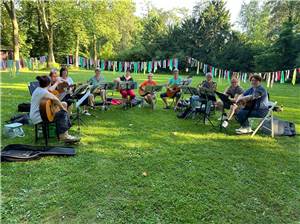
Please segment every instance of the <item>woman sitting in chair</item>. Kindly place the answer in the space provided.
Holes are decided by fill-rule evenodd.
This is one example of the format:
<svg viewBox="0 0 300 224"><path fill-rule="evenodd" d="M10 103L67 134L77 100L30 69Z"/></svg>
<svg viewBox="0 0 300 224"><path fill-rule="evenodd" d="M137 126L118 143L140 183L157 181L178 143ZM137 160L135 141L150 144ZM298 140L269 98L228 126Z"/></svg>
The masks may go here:
<svg viewBox="0 0 300 224"><path fill-rule="evenodd" d="M67 142L77 142L80 140L79 139L75 137L68 134L68 130L70 129L71 125L71 124L67 110L67 105L65 102L61 102L57 97L48 91L51 81L49 77L47 76L39 76L36 78L39 82L40 87L37 87L34 91L32 95L31 101L30 116L31 121L32 120L33 124L37 124L42 122L43 121L40 113L40 106L42 99L46 98L47 99L51 99L53 104L60 110L55 113L55 119L57 131L60 140Z"/></svg>
<svg viewBox="0 0 300 224"><path fill-rule="evenodd" d="M239 110L237 114L237 119L241 126L239 129L236 129L237 134L244 134L251 133L252 131L248 119L249 117L253 117L262 118L266 116L268 112L268 95L266 90L262 87L261 83L262 79L260 75L254 75L250 77L251 84L251 88L247 90L236 100L236 104L240 104L241 103L245 105L243 109Z"/></svg>
<svg viewBox="0 0 300 224"><path fill-rule="evenodd" d="M124 75L116 79L115 81L119 83L119 90L122 96L123 102L125 104L129 103L130 102L135 98L135 94L133 89L129 88L130 89L125 89L121 86L120 85L121 82L132 82L134 81L132 77L129 68L126 72L125 77ZM131 99L129 100L128 101L128 96Z"/></svg>
<svg viewBox="0 0 300 224"><path fill-rule="evenodd" d="M146 87L149 86L156 86L157 84L157 82L155 81L153 81L153 74L151 73L148 74L148 79L142 83L140 84L139 91L140 95L144 98L147 103L150 104L153 109L154 109L155 103L154 105L155 96L156 98L155 93L147 92L146 91Z"/></svg>

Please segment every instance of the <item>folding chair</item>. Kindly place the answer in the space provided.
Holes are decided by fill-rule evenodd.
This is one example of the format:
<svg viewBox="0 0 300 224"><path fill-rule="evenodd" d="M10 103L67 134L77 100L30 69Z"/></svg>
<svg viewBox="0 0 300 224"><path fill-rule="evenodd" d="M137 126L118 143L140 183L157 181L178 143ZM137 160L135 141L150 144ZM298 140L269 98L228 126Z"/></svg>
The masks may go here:
<svg viewBox="0 0 300 224"><path fill-rule="evenodd" d="M257 118L261 120L261 121L256 128L252 134L251 137L254 137L258 130L261 128L265 121L266 121L270 120L271 122L271 129L269 129L266 127L263 128L267 128L270 132L271 130L271 135L273 139L274 137L274 128L273 117L274 119L273 114L274 108L276 107L277 103L277 101L275 101L269 108L267 115L263 118ZM252 119L258 119L256 118L249 118Z"/></svg>
<svg viewBox="0 0 300 224"><path fill-rule="evenodd" d="M40 86L38 81L36 81L28 83L28 87L30 94L31 95L32 95L35 89Z"/></svg>

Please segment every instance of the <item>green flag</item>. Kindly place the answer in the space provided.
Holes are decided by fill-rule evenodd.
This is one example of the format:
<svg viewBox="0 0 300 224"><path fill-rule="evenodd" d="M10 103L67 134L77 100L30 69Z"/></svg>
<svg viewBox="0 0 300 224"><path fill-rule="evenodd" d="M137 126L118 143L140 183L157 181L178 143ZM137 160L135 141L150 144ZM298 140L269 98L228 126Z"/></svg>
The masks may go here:
<svg viewBox="0 0 300 224"><path fill-rule="evenodd" d="M296 83L296 75L297 73L295 68L293 73L292 80L292 84L295 85Z"/></svg>
<svg viewBox="0 0 300 224"><path fill-rule="evenodd" d="M170 59L169 69L172 71L173 69L173 59Z"/></svg>
<svg viewBox="0 0 300 224"><path fill-rule="evenodd" d="M281 71L281 76L280 83L284 83L284 71Z"/></svg>

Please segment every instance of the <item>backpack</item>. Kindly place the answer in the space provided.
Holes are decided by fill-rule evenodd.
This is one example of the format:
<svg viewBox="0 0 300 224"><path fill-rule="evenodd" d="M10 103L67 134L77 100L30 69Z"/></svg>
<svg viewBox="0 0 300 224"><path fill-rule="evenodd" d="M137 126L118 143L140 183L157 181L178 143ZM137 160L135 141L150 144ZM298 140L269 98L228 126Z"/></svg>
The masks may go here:
<svg viewBox="0 0 300 224"><path fill-rule="evenodd" d="M29 103L22 103L18 105L18 112L30 112L30 108L31 104Z"/></svg>
<svg viewBox="0 0 300 224"><path fill-rule="evenodd" d="M30 120L29 114L27 113L25 114L18 114L14 116L8 121L5 122L10 123L20 123L24 125L25 124L29 124Z"/></svg>
<svg viewBox="0 0 300 224"><path fill-rule="evenodd" d="M291 122L287 121L284 121L277 118L273 118L274 135L277 136L294 136L296 135L296 131L295 124ZM263 124L261 128L262 132L267 135L271 135L271 120L266 120Z"/></svg>

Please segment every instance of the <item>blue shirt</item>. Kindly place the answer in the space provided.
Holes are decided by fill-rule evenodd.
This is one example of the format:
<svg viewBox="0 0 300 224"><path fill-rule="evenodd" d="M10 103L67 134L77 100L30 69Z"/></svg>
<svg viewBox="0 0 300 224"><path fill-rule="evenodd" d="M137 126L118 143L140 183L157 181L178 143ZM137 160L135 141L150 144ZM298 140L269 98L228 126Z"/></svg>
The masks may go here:
<svg viewBox="0 0 300 224"><path fill-rule="evenodd" d="M178 77L175 81L174 77L173 77L169 79L169 85L172 85L170 86L175 85L179 85L183 82L182 81L181 77Z"/></svg>
<svg viewBox="0 0 300 224"><path fill-rule="evenodd" d="M98 81L94 75L88 82L91 84L89 85L92 85L94 87L102 82L106 81L105 80L103 76L101 74Z"/></svg>
<svg viewBox="0 0 300 224"><path fill-rule="evenodd" d="M255 98L259 97L256 101L255 106L254 104L254 109L256 109L263 110L268 109L268 95L266 90L265 90L261 85L256 88L251 87L243 93L243 96L245 96L251 95Z"/></svg>

